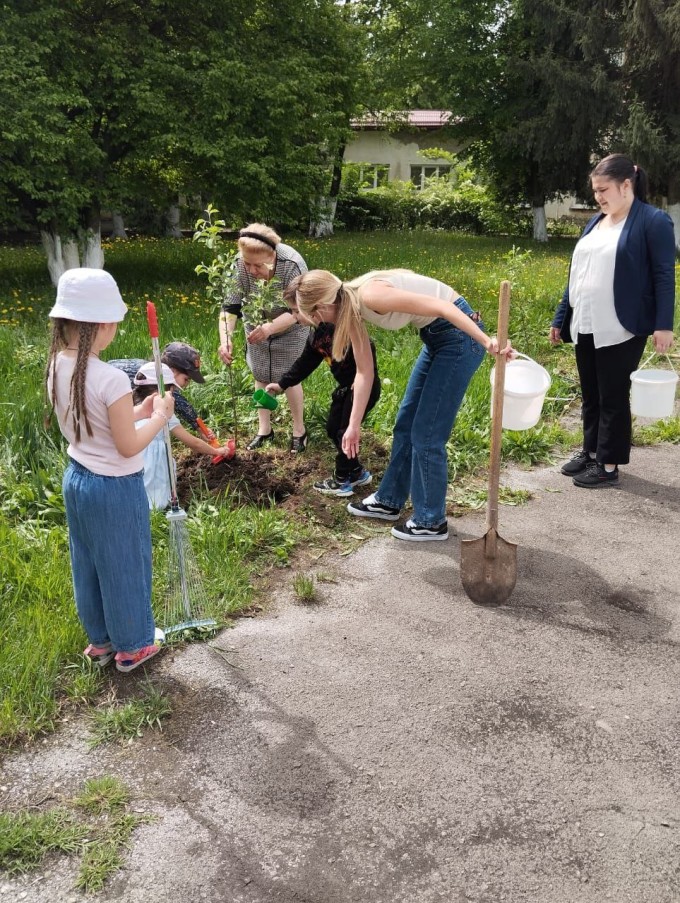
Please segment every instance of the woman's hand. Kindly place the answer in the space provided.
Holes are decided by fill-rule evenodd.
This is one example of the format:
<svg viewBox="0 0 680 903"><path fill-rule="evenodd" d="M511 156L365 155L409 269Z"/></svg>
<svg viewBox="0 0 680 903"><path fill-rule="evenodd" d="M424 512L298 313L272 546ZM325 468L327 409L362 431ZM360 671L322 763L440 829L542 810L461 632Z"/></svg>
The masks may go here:
<svg viewBox="0 0 680 903"><path fill-rule="evenodd" d="M247 337L248 344L259 344L271 337L272 333L271 324L264 324L256 327Z"/></svg>
<svg viewBox="0 0 680 903"><path fill-rule="evenodd" d="M360 430L350 426L345 432L342 439L342 449L345 455L349 458L357 458L359 453L360 441Z"/></svg>
<svg viewBox="0 0 680 903"><path fill-rule="evenodd" d="M218 347L218 355L224 364L230 366L233 361L233 342L231 337L227 337L225 341Z"/></svg>
<svg viewBox="0 0 680 903"><path fill-rule="evenodd" d="M277 383L271 383L265 386L265 392L272 395L277 395L281 394L283 390L282 390L281 386Z"/></svg>
<svg viewBox="0 0 680 903"><path fill-rule="evenodd" d="M551 345L555 346L561 344L562 340L560 334L560 328L558 327L551 326L549 333L549 340Z"/></svg>
<svg viewBox="0 0 680 903"><path fill-rule="evenodd" d="M658 330L653 333L653 346L656 353L667 353L673 345L674 341L673 331L669 330Z"/></svg>
<svg viewBox="0 0 680 903"><path fill-rule="evenodd" d="M500 354L506 356L506 360L511 360L516 356L516 352L512 347L510 341L508 340L504 349L500 352L497 337L489 337L486 347L486 351L493 356L497 356Z"/></svg>

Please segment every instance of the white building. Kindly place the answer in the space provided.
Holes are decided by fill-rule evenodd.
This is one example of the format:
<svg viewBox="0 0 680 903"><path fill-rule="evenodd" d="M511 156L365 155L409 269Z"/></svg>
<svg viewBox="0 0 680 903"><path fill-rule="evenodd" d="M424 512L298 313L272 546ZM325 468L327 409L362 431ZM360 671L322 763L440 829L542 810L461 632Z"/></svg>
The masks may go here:
<svg viewBox="0 0 680 903"><path fill-rule="evenodd" d="M361 164L363 168L362 179L374 187L393 180L413 181L417 187L422 187L426 178L433 175L443 175L451 169L450 161L441 157L437 158L423 157L421 150L439 148L456 155L464 148L441 131L451 121L452 111L440 110L413 110L381 116L368 115L351 121L353 137L346 147L343 161L350 163ZM546 204L546 218L553 219L567 217L577 219L589 218L593 211L592 207L577 201L575 197L567 197Z"/></svg>

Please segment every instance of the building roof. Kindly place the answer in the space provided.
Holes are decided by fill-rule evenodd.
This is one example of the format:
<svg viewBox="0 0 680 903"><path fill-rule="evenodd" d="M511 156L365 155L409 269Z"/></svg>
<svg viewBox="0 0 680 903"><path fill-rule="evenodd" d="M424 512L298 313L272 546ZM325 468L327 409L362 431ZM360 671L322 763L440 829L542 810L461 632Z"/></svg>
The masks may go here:
<svg viewBox="0 0 680 903"><path fill-rule="evenodd" d="M367 113L360 117L350 120L351 127L356 130L369 129L383 129L389 126L399 126L412 127L426 129L435 129L440 128L448 124L452 118L452 112L447 110L412 110L408 111L394 111L387 113Z"/></svg>

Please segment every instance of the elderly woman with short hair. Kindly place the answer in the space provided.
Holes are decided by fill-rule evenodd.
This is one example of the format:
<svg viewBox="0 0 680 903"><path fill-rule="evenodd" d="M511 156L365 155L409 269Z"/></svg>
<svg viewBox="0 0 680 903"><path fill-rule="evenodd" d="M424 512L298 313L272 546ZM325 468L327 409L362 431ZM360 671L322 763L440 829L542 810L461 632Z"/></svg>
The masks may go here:
<svg viewBox="0 0 680 903"><path fill-rule="evenodd" d="M304 349L309 332L308 326L299 324L289 312L283 300L267 312L267 322L257 325L249 320L249 301L257 292L259 282L278 281L281 294L293 279L307 272L307 264L296 250L282 242L280 236L272 229L264 224L252 223L240 231L238 242L239 253L236 262L235 273L224 299L219 319L220 345L218 352L222 361L229 367L233 360L233 335L239 317L243 318L247 342L246 361L255 378L256 388L262 388L271 383L276 383L291 366ZM290 407L293 425L290 449L293 453L304 451L307 441L303 415L303 390L301 384L287 389L285 393ZM256 449L274 440L270 411L265 408L258 408L259 432L248 445L248 449Z"/></svg>

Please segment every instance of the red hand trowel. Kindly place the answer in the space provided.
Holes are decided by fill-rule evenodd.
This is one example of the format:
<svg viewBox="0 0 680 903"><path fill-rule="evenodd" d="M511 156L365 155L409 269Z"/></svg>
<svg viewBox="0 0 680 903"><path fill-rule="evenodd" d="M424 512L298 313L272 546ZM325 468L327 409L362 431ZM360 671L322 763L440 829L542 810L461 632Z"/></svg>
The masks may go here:
<svg viewBox="0 0 680 903"><path fill-rule="evenodd" d="M209 428L201 418L197 418L197 424L201 433L209 445L216 448L222 447L214 432ZM215 464L225 459L229 460L235 456L236 448L236 443L235 439L228 439L226 445L228 450L226 455L217 455L211 459L211 463Z"/></svg>

